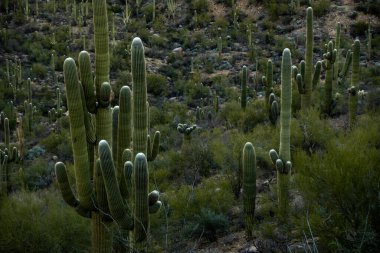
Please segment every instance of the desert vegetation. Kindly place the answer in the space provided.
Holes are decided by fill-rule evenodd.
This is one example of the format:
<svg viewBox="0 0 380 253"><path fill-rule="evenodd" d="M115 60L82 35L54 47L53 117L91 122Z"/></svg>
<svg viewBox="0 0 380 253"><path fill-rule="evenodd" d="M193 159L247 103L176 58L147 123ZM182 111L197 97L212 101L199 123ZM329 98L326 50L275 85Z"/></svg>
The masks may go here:
<svg viewBox="0 0 380 253"><path fill-rule="evenodd" d="M380 3L376 0L267 0L91 0L5 0L0 3L0 252L324 252L378 252L380 241Z"/></svg>

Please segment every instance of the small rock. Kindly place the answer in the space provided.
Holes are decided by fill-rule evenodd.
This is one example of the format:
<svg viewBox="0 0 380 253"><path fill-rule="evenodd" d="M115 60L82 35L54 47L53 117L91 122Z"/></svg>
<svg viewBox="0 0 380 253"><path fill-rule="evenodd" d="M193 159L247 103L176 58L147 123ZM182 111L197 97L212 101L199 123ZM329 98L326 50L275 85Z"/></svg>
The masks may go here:
<svg viewBox="0 0 380 253"><path fill-rule="evenodd" d="M173 53L177 53L182 54L183 52L183 48L182 47L178 47L172 50Z"/></svg>
<svg viewBox="0 0 380 253"><path fill-rule="evenodd" d="M257 248L254 246L252 246L247 249L247 253L253 253L258 252Z"/></svg>

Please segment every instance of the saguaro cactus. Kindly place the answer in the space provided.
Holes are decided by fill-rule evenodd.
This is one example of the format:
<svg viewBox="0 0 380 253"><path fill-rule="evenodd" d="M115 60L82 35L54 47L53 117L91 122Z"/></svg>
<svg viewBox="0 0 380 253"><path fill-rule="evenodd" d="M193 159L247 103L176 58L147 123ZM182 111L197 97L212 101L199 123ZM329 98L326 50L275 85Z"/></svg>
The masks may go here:
<svg viewBox="0 0 380 253"><path fill-rule="evenodd" d="M247 142L244 147L243 152L243 162L242 160L243 168L243 192L244 212L245 220L246 232L250 237L252 234L254 219L255 208L256 190L256 157L255 150L251 142Z"/></svg>
<svg viewBox="0 0 380 253"><path fill-rule="evenodd" d="M133 159L130 150L132 132L137 136L133 135L133 143L138 145L133 150L143 149L147 153L147 119L145 65L142 42L137 37L132 44L133 88L136 97L132 100L139 103L134 104L134 111L132 112L132 101L130 89L126 86L121 88L119 106L114 108L113 115L109 103L111 89L109 84L105 81L98 89L100 94L94 93L89 54L83 50L79 55L79 69L81 82L79 82L77 70L74 60L69 58L64 61L64 73L69 113L70 127L73 143L74 163L78 196L79 200L75 198L68 186L66 171L63 163L56 163L57 178L64 198L68 204L74 207L81 215L92 219L92 252L112 252L112 230L108 227L111 223L110 216L118 223L122 233L117 238L121 238L121 249L131 246L128 238L129 230L133 229L133 220L130 208L133 204L129 203L132 193L132 164L124 163ZM159 132L155 136L154 145L157 149L151 148L151 158L157 155L159 142ZM97 140L102 140L98 145L98 161L94 162L94 150ZM158 200L158 194L156 191L154 201L150 202L158 211L160 204ZM132 130L132 113L134 117ZM96 128L92 123L94 117ZM111 152L109 145L113 147Z"/></svg>
<svg viewBox="0 0 380 253"><path fill-rule="evenodd" d="M247 67L245 66L244 65L241 74L241 107L244 111L245 110L247 102L247 80L248 78Z"/></svg>
<svg viewBox="0 0 380 253"><path fill-rule="evenodd" d="M323 67L326 71L325 86L324 107L323 111L328 115L330 114L332 107L333 102L332 98L333 94L333 74L334 74L333 70L335 61L336 61L337 51L336 49L333 49L333 43L331 40L327 45L325 45L326 49L326 53L323 54L324 59L323 63Z"/></svg>
<svg viewBox="0 0 380 253"><path fill-rule="evenodd" d="M267 62L266 75L262 77L262 82L265 88L265 103L268 110L271 106L271 105L269 102L269 97L273 90L273 65L271 60L269 58Z"/></svg>
<svg viewBox="0 0 380 253"><path fill-rule="evenodd" d="M305 61L301 61L300 65L301 70L299 74L296 68L294 68L293 73L294 78L296 78L299 93L301 94L301 107L305 109L311 107L312 92L315 88L319 81L320 74L321 68L321 62L318 61L314 69L313 64L313 46L314 42L313 35L313 10L310 6L307 9L306 40L306 44Z"/></svg>
<svg viewBox="0 0 380 253"><path fill-rule="evenodd" d="M351 86L349 90L349 125L351 129L355 124L356 122L357 105L358 101L357 91L358 91L359 75L360 47L360 40L356 39L352 47L353 47L352 52L353 50L352 59L352 63L351 82Z"/></svg>
<svg viewBox="0 0 380 253"><path fill-rule="evenodd" d="M338 75L340 71L340 48L341 30L341 24L342 23L338 22L336 28L336 35L335 42L336 58L335 62L333 66L333 77L334 83L333 92L335 92L336 87L338 83Z"/></svg>
<svg viewBox="0 0 380 253"><path fill-rule="evenodd" d="M281 70L281 102L280 125L281 126L280 133L280 142L279 155L274 149L270 150L269 154L272 161L276 166L277 171L278 211L280 219L285 220L288 207L288 196L289 174L291 169L290 142L291 107L292 96L291 75L291 55L290 50L286 48L283 52Z"/></svg>

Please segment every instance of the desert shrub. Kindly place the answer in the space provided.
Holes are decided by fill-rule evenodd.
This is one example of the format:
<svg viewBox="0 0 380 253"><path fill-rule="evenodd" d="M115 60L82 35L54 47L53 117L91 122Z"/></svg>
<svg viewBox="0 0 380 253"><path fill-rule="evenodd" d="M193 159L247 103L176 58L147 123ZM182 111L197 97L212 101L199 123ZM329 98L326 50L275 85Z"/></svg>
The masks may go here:
<svg viewBox="0 0 380 253"><path fill-rule="evenodd" d="M196 215L194 220L185 228L185 234L190 237L197 238L204 236L208 240L213 242L217 240L217 235L227 231L229 223L228 219L226 215L220 213L216 213L209 209L205 208L201 208L200 214Z"/></svg>
<svg viewBox="0 0 380 253"><path fill-rule="evenodd" d="M223 177L214 177L212 178L206 179L200 184L193 188L191 185L182 185L179 189L168 192L167 196L172 210L172 217L177 220L190 219L194 219L196 215L199 215L201 211L201 207L206 208L216 213L225 213L233 206L234 198L228 180Z"/></svg>
<svg viewBox="0 0 380 253"><path fill-rule="evenodd" d="M379 186L380 172L377 168L380 161L379 147L380 143L380 134L378 130L379 115L372 115L362 118L357 127L350 132L341 134L336 138L330 138L326 144L326 151L315 153L310 156L300 149L294 154L293 158L296 170L296 183L304 199L307 210L310 215L309 219L314 235L319 237L320 249L326 252L348 252L354 251L377 252L380 232L380 222L378 215L380 208L378 196L380 191Z"/></svg>
<svg viewBox="0 0 380 253"><path fill-rule="evenodd" d="M45 153L46 152L45 149L40 146L36 145L38 146L35 146L29 150L27 152L25 157L29 160L33 160L39 157Z"/></svg>
<svg viewBox="0 0 380 253"><path fill-rule="evenodd" d="M198 99L206 97L209 95L209 88L201 83L195 83L191 81L188 81L186 85L185 90L186 98L189 103L193 101L194 99Z"/></svg>
<svg viewBox="0 0 380 253"><path fill-rule="evenodd" d="M192 8L197 11L198 14L203 13L208 11L209 5L208 1L206 0L192 0L191 3Z"/></svg>
<svg viewBox="0 0 380 253"><path fill-rule="evenodd" d="M256 100L252 101L251 99L251 101L247 106L245 112L243 126L243 131L248 132L254 128L257 124L262 123L268 119L268 114L266 111L264 100Z"/></svg>
<svg viewBox="0 0 380 253"><path fill-rule="evenodd" d="M38 158L31 163L31 165L24 169L22 175L22 179L25 187L30 190L42 189L48 187L53 181L53 176L54 166L52 163L50 164L43 158Z"/></svg>
<svg viewBox="0 0 380 253"><path fill-rule="evenodd" d="M45 66L39 63L33 63L32 68L32 72L35 77L43 79L46 77L48 70Z"/></svg>
<svg viewBox="0 0 380 253"><path fill-rule="evenodd" d="M360 36L365 36L368 29L368 23L365 21L360 20L355 23L351 25L350 30L350 34L355 37Z"/></svg>
<svg viewBox="0 0 380 253"><path fill-rule="evenodd" d="M326 144L329 140L335 136L335 132L327 120L321 119L319 111L313 108L308 110L302 110L299 115L297 119L292 119L292 145L303 148L306 152L312 153L320 149L324 149Z"/></svg>
<svg viewBox="0 0 380 253"><path fill-rule="evenodd" d="M165 77L159 74L148 74L147 77L147 89L149 93L151 93L156 96L166 96L168 93L168 88L167 81Z"/></svg>
<svg viewBox="0 0 380 253"><path fill-rule="evenodd" d="M45 190L34 192L17 192L8 197L1 200L0 211L0 216L5 218L0 219L0 225L2 229L0 231L0 252L7 252L81 252L89 250L90 240L90 220L82 218L70 207L59 198L61 194L54 190Z"/></svg>
<svg viewBox="0 0 380 253"><path fill-rule="evenodd" d="M313 12L316 17L320 17L328 13L330 9L331 1L329 0L321 0L317 1L314 1L313 6Z"/></svg>
<svg viewBox="0 0 380 253"><path fill-rule="evenodd" d="M157 125L165 124L169 122L164 112L159 108L154 106L150 106L150 115L149 113L150 127L152 128Z"/></svg>
<svg viewBox="0 0 380 253"><path fill-rule="evenodd" d="M70 136L68 132L63 130L59 132L54 132L50 133L47 137L41 140L41 145L45 147L47 151L62 156L67 156L71 154L70 147L71 147L70 140ZM61 152L65 150L64 146L68 147L66 151L63 153Z"/></svg>

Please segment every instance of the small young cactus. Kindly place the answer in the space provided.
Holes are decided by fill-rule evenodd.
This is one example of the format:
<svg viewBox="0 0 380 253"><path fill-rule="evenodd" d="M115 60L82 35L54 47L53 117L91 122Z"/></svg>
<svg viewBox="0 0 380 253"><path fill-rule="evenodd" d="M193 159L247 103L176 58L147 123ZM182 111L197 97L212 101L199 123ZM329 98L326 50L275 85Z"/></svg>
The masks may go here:
<svg viewBox="0 0 380 253"><path fill-rule="evenodd" d="M184 136L184 141L188 141L187 142L191 141L191 134L197 127L196 125L192 125L184 124L179 123L177 127L177 130L178 132L183 134Z"/></svg>

